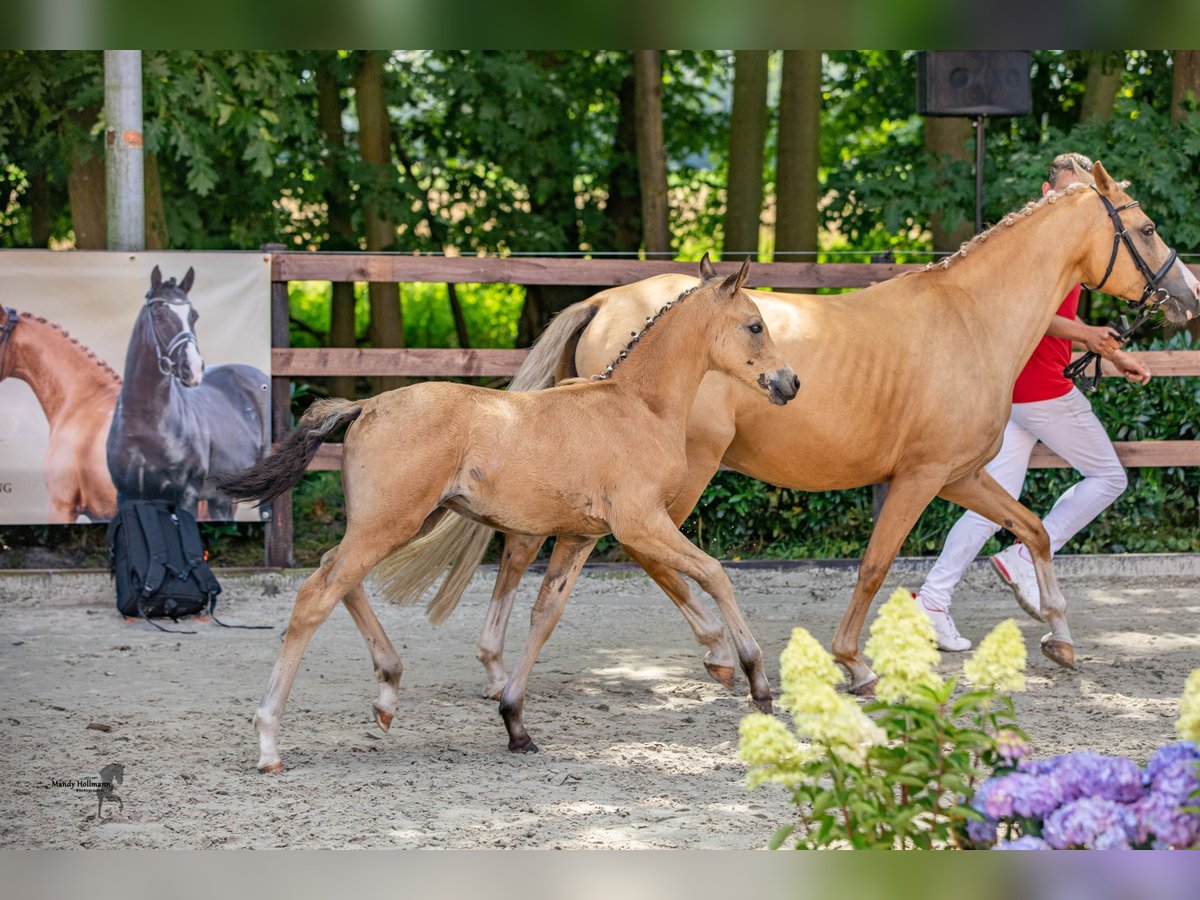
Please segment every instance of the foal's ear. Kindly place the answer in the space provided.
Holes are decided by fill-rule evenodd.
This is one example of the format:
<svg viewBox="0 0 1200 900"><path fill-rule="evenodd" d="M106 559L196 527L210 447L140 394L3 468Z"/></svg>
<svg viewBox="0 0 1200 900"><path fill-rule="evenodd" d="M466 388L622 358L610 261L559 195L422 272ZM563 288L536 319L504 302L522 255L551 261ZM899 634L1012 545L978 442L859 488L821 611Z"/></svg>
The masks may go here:
<svg viewBox="0 0 1200 900"><path fill-rule="evenodd" d="M185 294L189 292L194 280L194 268L190 267L189 268L184 278L179 287Z"/></svg>
<svg viewBox="0 0 1200 900"><path fill-rule="evenodd" d="M160 268L156 265L153 269L150 276L151 294L156 293L162 284L162 280Z"/></svg>
<svg viewBox="0 0 1200 900"><path fill-rule="evenodd" d="M1092 174L1097 190L1103 195L1107 197L1116 191L1116 184L1098 159L1093 165Z"/></svg>
<svg viewBox="0 0 1200 900"><path fill-rule="evenodd" d="M700 278L702 283L718 278L718 275L711 262L708 252L705 252L700 263Z"/></svg>
<svg viewBox="0 0 1200 900"><path fill-rule="evenodd" d="M722 289L731 295L737 292L742 286L747 279L750 262L750 257L747 257L738 272L726 278L722 285Z"/></svg>

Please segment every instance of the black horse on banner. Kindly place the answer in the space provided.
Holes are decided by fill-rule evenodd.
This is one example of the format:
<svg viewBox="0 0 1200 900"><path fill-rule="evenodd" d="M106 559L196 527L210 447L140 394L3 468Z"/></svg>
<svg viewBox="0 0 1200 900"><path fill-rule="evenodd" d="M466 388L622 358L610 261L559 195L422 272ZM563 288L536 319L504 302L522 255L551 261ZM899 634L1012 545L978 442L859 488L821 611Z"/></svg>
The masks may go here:
<svg viewBox="0 0 1200 900"><path fill-rule="evenodd" d="M261 460L269 446L269 378L253 366L234 364L205 368L194 328L199 317L187 295L195 280L192 267L178 285L173 277L164 283L157 265L151 273L151 286L134 326L126 356L124 379L107 441L108 466L119 500L168 500L197 515L199 502L206 501L208 519L232 519L233 502L213 485L212 476L243 471Z"/></svg>

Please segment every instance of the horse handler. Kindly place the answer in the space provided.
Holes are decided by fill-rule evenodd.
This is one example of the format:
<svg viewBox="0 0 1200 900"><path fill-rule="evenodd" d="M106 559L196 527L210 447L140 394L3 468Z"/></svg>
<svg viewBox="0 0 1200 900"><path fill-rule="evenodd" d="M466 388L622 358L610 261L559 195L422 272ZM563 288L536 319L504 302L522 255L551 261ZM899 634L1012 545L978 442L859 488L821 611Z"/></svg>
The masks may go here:
<svg viewBox="0 0 1200 900"><path fill-rule="evenodd" d="M1107 327L1086 325L1076 315L1080 289L1077 285L1066 298L1014 384L1012 409L999 452L985 469L1015 498L1022 490L1033 448L1039 440L1085 477L1063 493L1043 520L1054 554L1114 501L1127 487L1127 477L1108 435L1085 397L1063 373L1075 343L1108 359L1129 382L1145 385L1152 375L1144 365L1120 349L1120 341ZM971 562L1000 526L969 510L953 525L940 554L917 596L933 625L941 651L969 651L973 643L960 635L949 611L954 590ZM1040 619L1040 599L1033 565L1028 549L1017 543L991 558L992 566L1029 614ZM1042 188L1043 195L1078 182L1091 183L1092 160L1078 153L1067 153L1054 158Z"/></svg>

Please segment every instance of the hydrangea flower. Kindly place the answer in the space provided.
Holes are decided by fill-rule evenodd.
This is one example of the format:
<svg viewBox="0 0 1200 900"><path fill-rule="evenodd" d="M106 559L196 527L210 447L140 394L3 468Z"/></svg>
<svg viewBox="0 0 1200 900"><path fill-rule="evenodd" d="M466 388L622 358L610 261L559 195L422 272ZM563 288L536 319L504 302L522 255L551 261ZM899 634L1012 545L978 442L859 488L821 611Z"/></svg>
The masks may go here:
<svg viewBox="0 0 1200 900"><path fill-rule="evenodd" d="M936 638L929 618L919 609L911 593L899 587L881 608L870 630L870 636L864 648L879 676L875 691L877 697L886 702L894 702L910 696L918 686L939 687L944 683L935 670L941 658L936 646Z"/></svg>
<svg viewBox="0 0 1200 900"><path fill-rule="evenodd" d="M1043 838L1049 846L1055 849L1129 849L1130 837L1137 834L1137 825L1135 815L1129 807L1105 798L1085 796L1065 804L1047 816L1043 826Z"/></svg>
<svg viewBox="0 0 1200 900"><path fill-rule="evenodd" d="M786 725L772 716L760 713L753 713L744 717L739 726L739 757L750 766L755 767L747 776L747 785L752 788L765 782L792 783L798 776L799 766L803 763L805 754Z"/></svg>
<svg viewBox="0 0 1200 900"><path fill-rule="evenodd" d="M1176 731L1181 740L1200 743L1200 668L1192 672L1186 682L1180 706L1180 716L1176 726Z"/></svg>
<svg viewBox="0 0 1200 900"><path fill-rule="evenodd" d="M801 685L811 679L834 687L844 679L844 675L829 652L804 628L796 627L793 631L788 644L780 657L780 671L785 706L787 696L797 693Z"/></svg>
<svg viewBox="0 0 1200 900"><path fill-rule="evenodd" d="M999 756L1011 765L1029 756L1031 749L1029 743L1020 735L1014 731L1007 729L998 731L995 738L997 751Z"/></svg>
<svg viewBox="0 0 1200 900"><path fill-rule="evenodd" d="M1173 799L1180 805L1187 805L1191 795L1200 789L1200 781L1195 762L1185 759L1181 759L1158 770L1150 780L1153 791ZM1200 805L1199 797L1194 805Z"/></svg>
<svg viewBox="0 0 1200 900"><path fill-rule="evenodd" d="M964 664L963 673L971 683L980 688L990 689L1004 693L1025 690L1025 679L1026 653L1024 641L1016 624L1011 618L998 625L982 640L974 653Z"/></svg>
<svg viewBox="0 0 1200 900"><path fill-rule="evenodd" d="M880 727L864 713L854 700L837 692L831 685L812 679L798 686L796 694L789 699L789 706L799 735L817 744L825 746L837 757L853 765L863 765L867 748L886 742L886 735Z"/></svg>
<svg viewBox="0 0 1200 900"><path fill-rule="evenodd" d="M1061 789L1064 803L1080 798L1092 797L1125 803L1137 800L1143 792L1142 773L1136 763L1125 757L1108 756L1090 751L1081 751L1057 756L1057 764L1049 769L1049 774L1058 784Z"/></svg>
<svg viewBox="0 0 1200 900"><path fill-rule="evenodd" d="M984 848L989 847L996 842L998 822L994 819L986 818L984 820L968 819L966 827L967 835L972 845L976 848Z"/></svg>
<svg viewBox="0 0 1200 900"><path fill-rule="evenodd" d="M1200 761L1200 752L1192 741L1183 741L1161 746L1151 757L1145 768L1144 775L1145 784L1152 784L1158 774L1163 770L1180 761L1186 761L1195 762Z"/></svg>
<svg viewBox="0 0 1200 900"><path fill-rule="evenodd" d="M1002 842L993 848L995 850L1045 850L1050 849L1049 845L1042 839L1031 835L1024 835L1013 840Z"/></svg>
<svg viewBox="0 0 1200 900"><path fill-rule="evenodd" d="M972 800L972 807L991 819L1006 819L1015 815L1027 818L1040 818L1057 809L1064 799L1061 787L1053 777L1035 775L1023 772L1017 772L990 779L981 786Z"/></svg>
<svg viewBox="0 0 1200 900"><path fill-rule="evenodd" d="M1175 797L1153 790L1132 806L1135 822L1135 841L1141 845L1153 838L1155 847L1183 849L1194 846L1200 836L1200 817L1181 812L1179 800Z"/></svg>

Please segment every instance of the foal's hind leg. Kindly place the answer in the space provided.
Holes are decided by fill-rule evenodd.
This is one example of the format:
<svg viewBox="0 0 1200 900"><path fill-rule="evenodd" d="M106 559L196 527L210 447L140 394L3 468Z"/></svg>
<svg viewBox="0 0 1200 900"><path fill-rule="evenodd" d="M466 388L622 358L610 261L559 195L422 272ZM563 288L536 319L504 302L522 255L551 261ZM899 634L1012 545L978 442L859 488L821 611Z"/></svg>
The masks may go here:
<svg viewBox="0 0 1200 900"><path fill-rule="evenodd" d="M1061 666L1073 669L1075 665L1074 649L1066 618L1066 602L1058 586L1053 569L1049 537L1040 519L1001 487L986 470L981 469L976 473L946 486L939 494L946 499L970 509L1009 530L1028 548L1033 559L1041 601L1041 613L1052 631L1041 638L1041 648L1044 655Z"/></svg>
<svg viewBox="0 0 1200 900"><path fill-rule="evenodd" d="M487 680L482 695L493 700L498 700L508 681L502 659L506 628L520 581L542 546L546 538L525 535L505 534L502 556L487 615L477 646L477 658L485 669Z"/></svg>
<svg viewBox="0 0 1200 900"><path fill-rule="evenodd" d="M705 554L680 533L665 511L660 516L613 531L614 535L623 545L670 568L693 578L715 601L732 635L738 656L750 684L752 702L762 710L771 711L772 693L763 669L762 654L734 598L731 584L721 564Z"/></svg>
<svg viewBox="0 0 1200 900"><path fill-rule="evenodd" d="M500 712L509 734L509 750L515 752L537 752L537 748L523 726L523 708L527 683L537 657L559 621L579 572L598 539L593 537L559 536L531 614L530 633L517 665L500 698Z"/></svg>
<svg viewBox="0 0 1200 900"><path fill-rule="evenodd" d="M382 730L387 731L395 714L399 693L399 685L403 670L402 662L387 636L369 603L361 583L348 591L342 600L355 622L367 645L372 659L376 678L380 685L379 699L373 704L373 717Z"/></svg>

